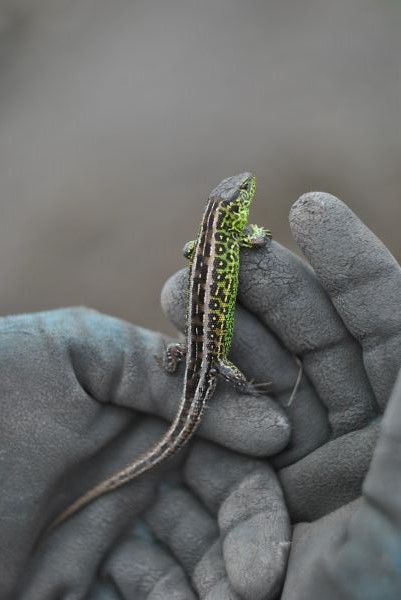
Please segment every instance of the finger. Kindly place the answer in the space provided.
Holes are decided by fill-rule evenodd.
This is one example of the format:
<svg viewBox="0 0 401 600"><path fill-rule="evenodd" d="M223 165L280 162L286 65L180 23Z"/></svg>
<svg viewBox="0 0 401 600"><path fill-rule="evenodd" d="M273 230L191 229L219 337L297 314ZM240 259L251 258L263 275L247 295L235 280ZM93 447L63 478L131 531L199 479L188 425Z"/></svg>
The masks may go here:
<svg viewBox="0 0 401 600"><path fill-rule="evenodd" d="M362 346L364 364L378 403L382 408L387 402L398 371L401 365L401 269L387 249L344 203L329 194L316 192L304 195L295 203L291 211L290 220L293 235L313 267L347 328Z"/></svg>
<svg viewBox="0 0 401 600"><path fill-rule="evenodd" d="M69 327L65 326L70 335L69 348L76 377L85 391L99 402L111 403L153 414L172 420L177 412L181 400L183 381L183 369L176 375L168 375L154 358L162 354L163 340L159 334L92 311L69 313ZM240 451L258 455L268 455L278 452L287 444L290 432L288 420L282 410L269 400L236 394L228 394L221 385L223 391L218 402L212 402L200 430L200 434ZM260 434L261 423L271 432L268 438Z"/></svg>
<svg viewBox="0 0 401 600"><path fill-rule="evenodd" d="M277 468L296 462L327 441L330 433L326 410L318 398L308 378L303 375L293 400L289 405L289 400L296 384L299 374L299 365L295 362L294 357L283 346L276 336L260 323L257 318L241 306L237 304L232 353L232 359L250 379L257 381L265 381L270 383L268 390L274 400L282 406L289 418L291 425L291 435L289 443L278 455L272 456L272 464ZM270 429L266 428L267 423L261 423L265 437L270 438Z"/></svg>
<svg viewBox="0 0 401 600"><path fill-rule="evenodd" d="M256 251L244 250L241 262L239 292L238 296L241 303L258 317L268 327L273 331L290 351L302 358L305 372L327 409L334 437L364 426L378 413L371 387L364 370L360 347L350 334L336 312L330 300L310 268L288 250L273 241L268 249L261 249Z"/></svg>
<svg viewBox="0 0 401 600"><path fill-rule="evenodd" d="M206 600L241 600L232 587L229 582L226 571L223 555L222 543L219 538L208 550L203 556L195 569L192 580L200 598Z"/></svg>
<svg viewBox="0 0 401 600"><path fill-rule="evenodd" d="M119 489L100 497L68 520L46 537L40 539L24 579L24 589L29 590L33 598L52 598L58 595L47 595L49 590L70 590L74 597L85 597L100 566L108 554L110 549L123 532L152 501L155 496L155 490L162 467L146 474ZM93 486L119 470L152 445L158 439L165 428L163 424L152 418L146 418L133 430L129 427L95 457L80 462L72 468L69 464L54 484L57 494L53 494L51 504L48 497L44 499L45 506L38 518L38 528L44 529L44 525L54 518L60 511ZM7 547L2 544L1 551L6 559ZM174 461L169 464L170 469L174 465ZM12 547L12 538L8 541Z"/></svg>
<svg viewBox="0 0 401 600"><path fill-rule="evenodd" d="M294 464L280 470L278 475L283 488L289 513L293 522L313 521L347 503L361 495L363 481L368 469L377 438L379 424L378 420L367 427L344 435L331 441Z"/></svg>
<svg viewBox="0 0 401 600"><path fill-rule="evenodd" d="M87 586L83 585L78 573L71 570L70 566L62 571L44 570L42 582L40 587L37 580L24 591L23 599L32 600L52 600L60 597L60 589L66 597L68 592L75 598L114 598L112 599L145 597L151 600L196 600L186 575L171 555L167 553L153 540L134 534L113 545L112 549L108 548L104 562L99 565L98 569L95 573L91 571ZM91 565L86 561L82 561L82 556L80 566L81 572Z"/></svg>
<svg viewBox="0 0 401 600"><path fill-rule="evenodd" d="M240 600L231 586L228 579L221 546L219 539L219 531L215 520L200 502L184 488L174 488L162 487L156 502L145 514L144 517L153 534L171 554L182 567L191 579L200 597L209 600ZM252 596L257 600L258 596Z"/></svg>
<svg viewBox="0 0 401 600"><path fill-rule="evenodd" d="M249 380L257 381L264 377L270 384L269 391L285 405L289 398L298 372L298 368L291 353L282 346L277 338L261 325L255 317L237 304L235 311L235 319L234 332L231 356L239 366L244 367ZM186 327L186 292L187 270L185 269L176 273L165 283L162 293L162 304L164 312L179 331L184 332Z"/></svg>
<svg viewBox="0 0 401 600"><path fill-rule="evenodd" d="M320 563L322 556L331 554L334 548L344 540L349 522L362 502L360 498L311 523L302 523L295 526L292 539L290 556L281 600L298 600L305 597L309 600L319 600L328 598L316 584L317 578L316 565ZM305 594L305 587L309 587L309 595Z"/></svg>
<svg viewBox="0 0 401 600"><path fill-rule="evenodd" d="M186 309L186 292L188 280L188 269L184 268L173 274L165 283L162 289L161 296L161 303L163 311L175 328L183 334L186 334L186 324L187 320Z"/></svg>
<svg viewBox="0 0 401 600"><path fill-rule="evenodd" d="M353 600L357 598L369 598L392 599L398 598L401 585L400 557L401 553L401 483L400 479L401 463L400 453L401 439L401 374L398 378L383 419L379 438L370 469L363 486L363 497L347 526L340 536L330 535L329 542L314 559L309 561L306 571L298 560L297 569L305 573L305 579L297 589L296 599L306 600L315 597L334 600L340 597L346 600Z"/></svg>
<svg viewBox="0 0 401 600"><path fill-rule="evenodd" d="M313 598L323 598L327 600L351 600L368 599L393 600L398 599L401 587L401 571L399 565L399 559L401 552L401 539L399 529L395 528L385 516L371 506L362 503L351 519L340 540L333 539L332 547L317 558L302 584L298 589L297 600L309 600Z"/></svg>
<svg viewBox="0 0 401 600"><path fill-rule="evenodd" d="M182 488L170 488L166 486L160 490L156 501L144 515L144 519L157 539L164 544L188 574L192 575L194 568L211 545L218 537L218 529L216 523L211 516L192 494Z"/></svg>
<svg viewBox="0 0 401 600"><path fill-rule="evenodd" d="M104 582L110 582L119 592L119 598L146 598L150 600L195 600L195 595L192 590L190 583L181 567L168 552L146 533L140 531L138 535L131 535L123 540L113 551L101 570L99 579Z"/></svg>
<svg viewBox="0 0 401 600"><path fill-rule="evenodd" d="M217 514L220 532L223 540L223 556L229 581L235 592L241 597L260 599L275 597L281 585L288 554L290 535L290 524L281 490L273 471L267 464L241 456L199 440L194 445L185 464L185 480L191 489L211 512Z"/></svg>
<svg viewBox="0 0 401 600"><path fill-rule="evenodd" d="M401 532L401 455L400 451L401 445L401 371L400 371L381 425L380 434L369 473L364 484L364 496L378 509L392 522L397 529Z"/></svg>
<svg viewBox="0 0 401 600"><path fill-rule="evenodd" d="M286 350L278 339L251 314L238 304L236 310L232 351L230 357L233 361L247 376L251 380L269 382L269 395L281 405L289 416L292 427L290 442L280 454L274 458L275 466L282 466L296 461L324 443L329 438L329 431L326 410L318 399L314 390L307 378L303 377L294 402L288 408L287 404L298 376L299 368L290 352ZM177 273L166 282L162 294L162 303L164 311L176 327L182 332L185 328L185 290L187 275L186 269ZM259 421L261 425L260 431L266 439L275 440L268 422ZM233 413L228 407L222 411L222 417L225 421ZM249 401L239 398L238 402L244 403L249 411ZM272 405L265 396L266 408ZM235 393L228 387L231 396ZM247 454L257 454L248 450ZM214 404L220 403L217 397ZM255 415L255 420L260 418Z"/></svg>

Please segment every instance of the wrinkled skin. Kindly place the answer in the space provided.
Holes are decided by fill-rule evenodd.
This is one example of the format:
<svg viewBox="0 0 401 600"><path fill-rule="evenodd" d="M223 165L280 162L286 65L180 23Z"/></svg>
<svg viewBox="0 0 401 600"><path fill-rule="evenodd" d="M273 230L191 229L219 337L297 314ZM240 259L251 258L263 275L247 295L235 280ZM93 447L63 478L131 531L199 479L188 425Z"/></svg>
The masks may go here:
<svg viewBox="0 0 401 600"><path fill-rule="evenodd" d="M175 376L166 375L155 360L165 341L160 335L83 308L5 318L0 321L0 479L0 597L25 600L80 599L190 600L197 597L209 600L269 600L396 599L401 588L399 557L401 552L401 380L392 392L401 361L401 270L386 249L342 202L326 194L306 194L294 206L289 217L293 234L311 267L275 242L264 249L243 252L232 360L253 380L271 383L268 396L240 396L221 381L194 443L167 464L93 503L46 539L40 537L47 523L75 497L137 455L159 437L179 402L183 369ZM168 280L162 295L163 306L175 325L183 330L185 271ZM291 405L286 407L299 370L293 355L300 356L305 367L301 385ZM290 552L290 518L294 526Z"/></svg>

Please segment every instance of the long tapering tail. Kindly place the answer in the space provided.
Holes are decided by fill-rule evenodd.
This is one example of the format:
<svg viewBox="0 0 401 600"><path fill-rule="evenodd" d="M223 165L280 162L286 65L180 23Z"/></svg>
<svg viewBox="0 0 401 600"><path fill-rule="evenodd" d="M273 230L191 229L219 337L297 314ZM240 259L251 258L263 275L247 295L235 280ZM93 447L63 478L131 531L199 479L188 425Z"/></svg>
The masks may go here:
<svg viewBox="0 0 401 600"><path fill-rule="evenodd" d="M53 520L45 531L45 537L78 512L98 498L118 488L154 467L173 454L191 438L200 421L201 413L204 411L199 406L197 411L193 406L188 412L188 406L184 408L185 399L178 414L166 432L158 442L146 452L142 453L136 460L104 481L95 486L70 505ZM189 418L182 418L186 412Z"/></svg>

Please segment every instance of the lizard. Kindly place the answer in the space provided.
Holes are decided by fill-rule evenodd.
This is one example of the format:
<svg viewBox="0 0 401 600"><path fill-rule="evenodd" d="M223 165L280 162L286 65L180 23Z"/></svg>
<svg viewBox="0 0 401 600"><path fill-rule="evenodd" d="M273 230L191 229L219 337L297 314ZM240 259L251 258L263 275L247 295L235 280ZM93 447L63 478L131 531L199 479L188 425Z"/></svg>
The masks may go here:
<svg viewBox="0 0 401 600"><path fill-rule="evenodd" d="M224 179L210 194L202 218L198 237L184 246L183 254L189 261L189 274L187 290L187 345L177 342L167 345L161 362L167 372L174 373L182 360L186 362L182 397L176 416L167 431L157 443L127 466L85 493L59 514L46 530L48 534L99 497L118 488L154 467L172 455L188 442L198 427L215 388L218 375L231 382L239 391L254 393L254 388L244 375L228 358L232 340L234 320L234 311L237 293L241 247L263 247L271 237L270 231L256 225L248 225L249 208L255 195L256 179L252 173L247 172Z"/></svg>

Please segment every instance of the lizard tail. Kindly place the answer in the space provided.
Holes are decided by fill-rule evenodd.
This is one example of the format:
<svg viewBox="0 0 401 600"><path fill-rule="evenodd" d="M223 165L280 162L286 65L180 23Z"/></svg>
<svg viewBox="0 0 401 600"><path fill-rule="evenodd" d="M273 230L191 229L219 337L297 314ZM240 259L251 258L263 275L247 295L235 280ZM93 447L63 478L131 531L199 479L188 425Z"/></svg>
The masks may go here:
<svg viewBox="0 0 401 600"><path fill-rule="evenodd" d="M186 436L183 440L181 436L174 437L178 424L174 422L160 440L148 451L138 456L136 460L104 481L92 488L86 493L80 497L56 517L45 530L44 536L46 537L57 528L74 515L98 498L122 486L147 471L151 469L174 453L181 447L190 436Z"/></svg>

